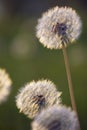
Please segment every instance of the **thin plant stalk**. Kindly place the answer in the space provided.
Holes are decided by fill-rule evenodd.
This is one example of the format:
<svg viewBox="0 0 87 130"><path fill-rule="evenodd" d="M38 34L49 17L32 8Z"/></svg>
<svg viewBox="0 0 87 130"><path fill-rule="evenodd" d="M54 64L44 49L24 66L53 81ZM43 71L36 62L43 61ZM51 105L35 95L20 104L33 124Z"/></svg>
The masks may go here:
<svg viewBox="0 0 87 130"><path fill-rule="evenodd" d="M77 109L75 101L74 92L72 82L70 70L68 57L66 49L64 45L63 44L63 49L62 47L64 58L65 64L67 76L68 83L69 87L69 90L71 101L72 108L75 112L76 110L77 118L78 116ZM78 117L79 126L79 130L81 130L80 125L79 119Z"/></svg>

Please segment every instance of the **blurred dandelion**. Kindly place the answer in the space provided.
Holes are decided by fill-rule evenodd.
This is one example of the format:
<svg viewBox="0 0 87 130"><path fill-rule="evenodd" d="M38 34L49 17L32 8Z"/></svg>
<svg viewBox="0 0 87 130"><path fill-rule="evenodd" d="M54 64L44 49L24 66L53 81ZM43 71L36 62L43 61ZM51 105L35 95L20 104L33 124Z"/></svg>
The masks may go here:
<svg viewBox="0 0 87 130"><path fill-rule="evenodd" d="M64 58L66 70L69 87L69 89L71 100L72 107L77 113L76 106L74 96L73 88L72 83L70 70L68 58L66 50L66 48L69 44L75 42L73 41L77 40L81 32L82 24L80 18L76 12L76 11L69 7L60 7L60 8L57 6L53 8L48 10L48 11L44 13L40 19L38 20L38 24L36 28L37 30L36 35L39 39L42 44L46 47L52 49L62 49L63 51Z"/></svg>
<svg viewBox="0 0 87 130"><path fill-rule="evenodd" d="M71 48L71 50L69 52L70 57L70 61L73 66L78 66L86 63L87 61L86 48L82 46L77 47Z"/></svg>
<svg viewBox="0 0 87 130"><path fill-rule="evenodd" d="M1 69L0 67L0 104L5 101L6 101L8 95L9 95L11 88L12 82L10 78L8 73L7 73L5 69Z"/></svg>
<svg viewBox="0 0 87 130"><path fill-rule="evenodd" d="M13 57L16 58L22 59L29 58L33 57L35 55L37 47L36 49L36 46L31 42L33 41L31 37L31 36L26 33L22 33L24 34L21 34L15 37L10 47L10 52Z"/></svg>
<svg viewBox="0 0 87 130"><path fill-rule="evenodd" d="M69 108L68 108L65 106L57 106L59 107L55 106L53 106L49 108L44 110L38 115L36 117L32 123L32 130L78 130L78 120L76 115L74 111L73 111Z"/></svg>
<svg viewBox="0 0 87 130"><path fill-rule="evenodd" d="M30 118L34 118L44 107L48 107L54 105L54 104L59 105L61 103L61 99L60 98L61 92L57 91L56 86L51 81L47 80L40 80L36 82L34 81L33 81L25 85L25 87L24 87L19 90L19 94L16 97L16 103L17 107L21 110L19 111L22 112Z"/></svg>

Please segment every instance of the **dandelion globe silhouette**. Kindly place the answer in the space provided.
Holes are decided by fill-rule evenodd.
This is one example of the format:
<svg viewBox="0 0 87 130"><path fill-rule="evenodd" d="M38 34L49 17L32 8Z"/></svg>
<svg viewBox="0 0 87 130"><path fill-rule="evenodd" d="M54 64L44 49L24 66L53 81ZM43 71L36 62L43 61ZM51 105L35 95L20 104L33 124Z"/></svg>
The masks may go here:
<svg viewBox="0 0 87 130"><path fill-rule="evenodd" d="M33 118L44 108L54 105L54 104L59 105L61 102L61 97L60 99L61 92L57 91L56 87L53 82L52 82L49 80L40 80L36 82L34 81L31 82L26 84L23 88L20 89L18 95L16 97L16 103L17 107L21 110L19 111L23 113L26 115L30 118Z"/></svg>
<svg viewBox="0 0 87 130"><path fill-rule="evenodd" d="M6 71L5 69L1 69L0 67L0 104L5 101L6 101L8 96L10 93L12 82L9 75Z"/></svg>
<svg viewBox="0 0 87 130"><path fill-rule="evenodd" d="M32 130L78 130L78 120L76 115L74 111L73 111L69 108L68 108L65 106L57 106L59 107L55 106L53 106L49 108L44 110L38 115L37 116L32 123Z"/></svg>

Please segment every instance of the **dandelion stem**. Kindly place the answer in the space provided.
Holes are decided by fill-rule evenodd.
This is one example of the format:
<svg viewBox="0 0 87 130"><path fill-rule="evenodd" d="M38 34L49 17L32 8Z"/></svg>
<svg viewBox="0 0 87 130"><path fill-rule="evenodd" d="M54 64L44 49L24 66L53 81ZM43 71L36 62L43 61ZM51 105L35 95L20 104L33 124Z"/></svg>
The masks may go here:
<svg viewBox="0 0 87 130"><path fill-rule="evenodd" d="M72 106L73 110L77 111L76 105L75 101L73 88L72 83L71 75L70 70L68 58L65 46L63 46L63 52L65 64L67 76L69 88L70 95L71 101Z"/></svg>
<svg viewBox="0 0 87 130"><path fill-rule="evenodd" d="M73 88L71 76L70 70L68 57L66 49L64 45L63 44L63 49L62 47L64 58L65 64L67 76L68 83L69 87L69 91L71 100L72 110L73 108L74 112L75 110L78 118L78 115L75 101ZM80 125L80 121L79 124L79 130L81 130ZM79 122L79 119L78 120Z"/></svg>

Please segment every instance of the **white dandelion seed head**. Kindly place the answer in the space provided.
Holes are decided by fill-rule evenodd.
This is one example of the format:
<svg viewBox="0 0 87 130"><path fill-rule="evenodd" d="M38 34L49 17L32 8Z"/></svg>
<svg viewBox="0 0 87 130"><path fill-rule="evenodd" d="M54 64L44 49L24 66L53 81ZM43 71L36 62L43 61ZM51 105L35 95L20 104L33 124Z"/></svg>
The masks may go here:
<svg viewBox="0 0 87 130"><path fill-rule="evenodd" d="M25 85L25 87L24 87L19 90L19 94L16 97L16 103L17 107L21 110L19 111L23 113L26 115L30 118L34 118L44 107L48 107L53 105L54 104L59 105L61 103L61 99L60 98L61 92L57 91L56 86L51 81L47 80L40 80L36 82L34 81L33 81Z"/></svg>
<svg viewBox="0 0 87 130"><path fill-rule="evenodd" d="M0 67L0 104L5 101L6 101L8 95L9 95L11 88L12 82L9 75L6 71L5 69L1 69Z"/></svg>
<svg viewBox="0 0 87 130"><path fill-rule="evenodd" d="M82 23L79 16L78 15L72 8L68 7L59 7L57 6L53 8L48 10L47 12L43 13L42 17L38 20L38 23L36 27L36 35L38 39L39 37L40 42L46 47L52 49L61 49L65 44L65 48L69 43L73 43L76 39L78 39L79 36L81 32L82 24Z"/></svg>
<svg viewBox="0 0 87 130"><path fill-rule="evenodd" d="M36 116L36 117L32 123L32 130L78 130L79 126L78 128L79 124L78 126L78 120L75 112L71 110L71 109L61 105L62 106L53 106L49 108L42 110L42 112Z"/></svg>

